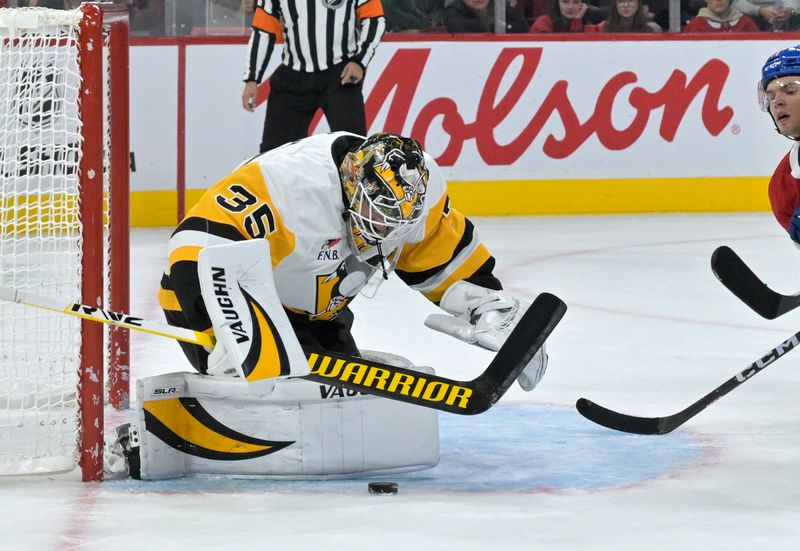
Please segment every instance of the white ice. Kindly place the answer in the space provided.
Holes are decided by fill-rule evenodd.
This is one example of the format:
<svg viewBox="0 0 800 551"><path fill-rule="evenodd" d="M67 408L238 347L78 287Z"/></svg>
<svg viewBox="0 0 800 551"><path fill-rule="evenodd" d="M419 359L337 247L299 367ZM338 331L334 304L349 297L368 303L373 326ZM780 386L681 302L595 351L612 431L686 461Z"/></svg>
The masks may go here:
<svg viewBox="0 0 800 551"><path fill-rule="evenodd" d="M498 263L496 272L510 292L532 299L541 291L553 292L570 308L548 343L551 365L539 388L528 394L515 387L490 411L477 417L440 415L442 464L427 472L394 476L401 489L395 496L370 496L365 480L297 483L213 478L157 482L114 480L98 484L80 484L76 475L0 480L0 550L193 550L251 549L446 550L787 550L800 548L800 352L790 353L671 434L662 436L630 436L596 427L574 410L576 398L586 397L611 408L644 416L676 413L735 374L798 330L796 312L770 322L759 318L716 281L708 264L714 248L727 243L773 288L791 294L800 287L800 254L768 213L751 214L479 218L473 220ZM405 353L414 363L431 365L449 377L472 378L491 355L425 329L421 320L436 308L391 279L373 300L357 298L355 333L361 347ZM162 321L155 293L165 264L168 229L138 229L133 232L132 313ZM174 342L146 334L132 335L133 378L189 368ZM109 411L106 422L110 428L130 414Z"/></svg>

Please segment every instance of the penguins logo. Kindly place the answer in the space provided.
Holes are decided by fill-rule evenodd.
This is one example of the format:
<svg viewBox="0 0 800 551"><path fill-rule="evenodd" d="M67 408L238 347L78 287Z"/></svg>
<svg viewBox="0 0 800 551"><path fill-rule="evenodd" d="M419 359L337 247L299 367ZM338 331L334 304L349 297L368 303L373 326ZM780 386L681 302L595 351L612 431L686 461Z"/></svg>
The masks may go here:
<svg viewBox="0 0 800 551"><path fill-rule="evenodd" d="M368 263L359 261L355 256L349 256L340 263L332 273L317 276L317 298L316 303L317 313L313 315L313 319L327 320L335 318L340 312L366 284L374 269Z"/></svg>

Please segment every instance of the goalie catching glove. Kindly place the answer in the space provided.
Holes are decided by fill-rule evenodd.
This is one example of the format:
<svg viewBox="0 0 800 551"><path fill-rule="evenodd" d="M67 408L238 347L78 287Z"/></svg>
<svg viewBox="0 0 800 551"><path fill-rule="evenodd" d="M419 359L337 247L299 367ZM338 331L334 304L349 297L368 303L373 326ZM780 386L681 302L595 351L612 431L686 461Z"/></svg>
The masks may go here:
<svg viewBox="0 0 800 551"><path fill-rule="evenodd" d="M474 344L493 351L499 350L530 305L529 302L516 298L502 290L498 291L475 285L466 281L457 281L446 290L438 306L453 315L433 314L428 316L424 322L427 327L454 337L467 343ZM525 391L532 391L544 375L549 360L543 345L516 380Z"/></svg>

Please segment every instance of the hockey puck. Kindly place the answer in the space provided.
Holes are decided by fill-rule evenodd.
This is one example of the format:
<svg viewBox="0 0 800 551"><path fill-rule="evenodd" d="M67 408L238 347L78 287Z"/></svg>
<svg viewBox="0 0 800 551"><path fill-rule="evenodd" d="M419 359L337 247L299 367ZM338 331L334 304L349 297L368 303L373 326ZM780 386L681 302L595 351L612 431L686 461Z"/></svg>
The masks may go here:
<svg viewBox="0 0 800 551"><path fill-rule="evenodd" d="M371 482L368 484L369 494L396 494L398 491L398 484L394 482Z"/></svg>

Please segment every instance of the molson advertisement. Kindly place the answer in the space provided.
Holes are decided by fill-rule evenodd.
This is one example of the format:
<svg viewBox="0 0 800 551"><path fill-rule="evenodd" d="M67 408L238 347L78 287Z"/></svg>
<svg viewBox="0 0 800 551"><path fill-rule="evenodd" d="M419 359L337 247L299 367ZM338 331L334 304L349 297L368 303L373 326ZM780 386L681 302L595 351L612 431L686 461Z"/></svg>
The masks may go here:
<svg viewBox="0 0 800 551"><path fill-rule="evenodd" d="M443 168L454 199L466 213L486 215L690 211L760 210L767 208L765 187L772 170L792 144L776 133L768 114L759 111L754 90L765 58L790 42L773 40L687 40L680 36L641 41L619 40L539 41L533 35L480 41L409 41L386 37L368 68L364 85L365 105L370 133L383 130L416 137ZM246 113L240 106L245 44L214 44L207 40L182 46L140 45L132 48L132 143L137 169L132 178L134 191L173 191L180 179L186 187L187 204L240 162L258 153L269 83L261 84L257 113ZM318 115L310 131L328 131L324 118ZM270 63L274 69L280 58L279 48Z"/></svg>

